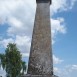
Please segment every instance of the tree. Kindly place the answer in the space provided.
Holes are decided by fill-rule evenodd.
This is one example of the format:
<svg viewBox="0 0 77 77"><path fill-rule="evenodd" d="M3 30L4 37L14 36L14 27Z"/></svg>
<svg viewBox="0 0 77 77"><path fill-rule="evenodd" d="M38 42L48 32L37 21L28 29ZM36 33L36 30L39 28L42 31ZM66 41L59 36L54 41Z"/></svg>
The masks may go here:
<svg viewBox="0 0 77 77"><path fill-rule="evenodd" d="M22 54L21 56L20 52L16 46L16 44L12 43L14 44L10 43L7 45L6 51L5 49L5 54L0 54L0 57L1 63L0 63L5 71L6 71L7 75L7 77L19 77L21 73L21 70L23 70L23 73L26 69L26 63L22 61Z"/></svg>
<svg viewBox="0 0 77 77"><path fill-rule="evenodd" d="M25 71L26 73L27 66L26 68L26 64L23 60L22 65L22 74L23 76Z"/></svg>

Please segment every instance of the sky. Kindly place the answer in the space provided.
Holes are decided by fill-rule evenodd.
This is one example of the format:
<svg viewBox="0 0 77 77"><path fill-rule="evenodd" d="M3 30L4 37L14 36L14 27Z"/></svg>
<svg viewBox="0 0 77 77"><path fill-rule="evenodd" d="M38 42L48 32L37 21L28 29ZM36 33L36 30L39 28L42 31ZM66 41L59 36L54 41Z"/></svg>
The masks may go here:
<svg viewBox="0 0 77 77"><path fill-rule="evenodd" d="M76 57L77 51L77 47L76 43L77 35L76 36L77 30L77 0L52 0L52 5L50 6L50 10L51 18L50 16L51 24L52 42L53 59L54 67L54 74L60 77L77 77L77 60L76 62L77 55ZM28 60L30 49L32 33L34 22L36 7L36 0L0 0L0 53L4 53L8 43L10 42L12 43L16 43L17 45L17 46L21 52L23 58L21 58L27 62L28 62ZM0 75L3 75L1 76L5 77L6 72L2 69L0 69Z"/></svg>

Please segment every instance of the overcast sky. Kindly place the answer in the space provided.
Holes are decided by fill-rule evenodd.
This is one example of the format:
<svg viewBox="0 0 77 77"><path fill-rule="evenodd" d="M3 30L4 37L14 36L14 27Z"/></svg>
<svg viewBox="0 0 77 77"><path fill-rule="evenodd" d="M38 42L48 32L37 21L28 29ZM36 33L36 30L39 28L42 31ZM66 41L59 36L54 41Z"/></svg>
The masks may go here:
<svg viewBox="0 0 77 77"><path fill-rule="evenodd" d="M77 55L77 47L76 43L77 35L77 0L53 0L50 8L51 12L51 19L50 17L51 22L52 38L53 57L54 63L54 73L60 77L77 77L77 59L76 61ZM31 40L33 27L35 15L36 7L36 0L0 0L0 53L4 53L6 47L9 42L18 44L17 45L17 46L21 52L21 53L23 56L23 61L24 59L27 63L28 61L28 60L30 49ZM0 73L1 76L5 77L5 70L4 72L1 68Z"/></svg>

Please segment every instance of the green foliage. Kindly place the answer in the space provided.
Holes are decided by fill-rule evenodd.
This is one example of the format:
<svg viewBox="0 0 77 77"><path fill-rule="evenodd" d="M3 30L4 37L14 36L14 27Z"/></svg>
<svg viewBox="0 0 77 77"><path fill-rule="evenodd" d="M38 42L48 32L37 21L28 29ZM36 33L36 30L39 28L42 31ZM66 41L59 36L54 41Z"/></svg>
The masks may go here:
<svg viewBox="0 0 77 77"><path fill-rule="evenodd" d="M6 62L6 58L4 54L0 54L0 59L1 59L0 63L0 67L2 64L3 69L5 69L6 65L5 66Z"/></svg>
<svg viewBox="0 0 77 77"><path fill-rule="evenodd" d="M14 44L10 43L7 45L6 51L5 49L5 54L0 54L0 61L1 59L0 66L1 64L3 68L6 72L7 73L7 77L19 77L21 73L21 70L23 70L23 75L26 70L26 63L24 61L23 62L21 58L23 57L21 56L20 52L16 46L16 44L12 43Z"/></svg>
<svg viewBox="0 0 77 77"><path fill-rule="evenodd" d="M22 73L23 75L25 71L26 73L27 66L26 68L26 64L23 60L22 65Z"/></svg>

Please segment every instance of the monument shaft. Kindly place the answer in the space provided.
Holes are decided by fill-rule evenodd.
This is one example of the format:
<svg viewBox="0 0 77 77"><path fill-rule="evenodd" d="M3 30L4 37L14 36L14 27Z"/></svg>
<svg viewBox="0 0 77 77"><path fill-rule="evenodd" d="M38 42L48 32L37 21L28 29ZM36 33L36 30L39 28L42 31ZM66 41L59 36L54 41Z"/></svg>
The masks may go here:
<svg viewBox="0 0 77 77"><path fill-rule="evenodd" d="M50 0L36 0L37 2L37 6L35 18L34 26L32 39L31 48L29 60L28 69L27 73L31 75L51 75L52 77L53 73L53 64L52 57L51 42L51 35L50 20Z"/></svg>

